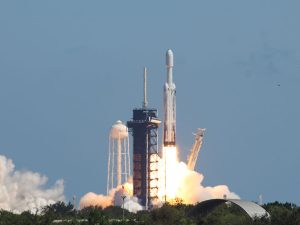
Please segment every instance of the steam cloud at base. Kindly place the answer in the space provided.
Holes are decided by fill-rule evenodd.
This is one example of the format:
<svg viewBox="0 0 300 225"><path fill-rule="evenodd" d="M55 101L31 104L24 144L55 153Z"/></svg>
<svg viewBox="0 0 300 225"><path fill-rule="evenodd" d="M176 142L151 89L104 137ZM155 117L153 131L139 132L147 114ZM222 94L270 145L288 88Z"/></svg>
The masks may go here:
<svg viewBox="0 0 300 225"><path fill-rule="evenodd" d="M33 213L35 213L43 207L50 204L53 204L58 201L65 201L64 192L64 184L63 180L57 180L52 188L44 188L48 180L47 177L38 173L33 172L29 171L21 171L15 170L15 166L11 160L0 154L0 209L12 211L16 213L20 213L23 211L29 210Z"/></svg>
<svg viewBox="0 0 300 225"><path fill-rule="evenodd" d="M110 195L104 195L100 194L98 195L94 193L90 192L83 196L80 201L80 208L83 208L91 206L98 206L104 208L114 205L117 206L121 206L122 204L122 196L127 196L124 200L124 208L131 212L136 212L143 209L143 207L138 203L138 199L137 198L133 196L133 186L131 180L130 180L124 184L119 186L116 188L111 190L109 194ZM124 189L122 187L123 185Z"/></svg>
<svg viewBox="0 0 300 225"><path fill-rule="evenodd" d="M174 198L180 199L185 204L195 204L202 201L210 199L218 198L222 198L225 196L230 199L239 199L239 196L233 192L229 190L228 186L224 185L220 185L212 187L205 187L201 184L204 178L202 174L195 171L189 170L184 162L179 162L175 164L174 171L171 172L175 175L172 178L172 183L176 188L176 194ZM123 190L121 185L116 188L111 190L108 196L106 195L98 195L94 193L88 193L80 199L80 207L82 208L90 206L99 206L105 208L112 205L121 206L122 204L122 200ZM136 212L144 208L138 203L138 199L132 195L133 187L131 181L124 184L124 194L126 197L124 203L124 208L132 212ZM156 203L157 206L161 206L164 198L160 197L160 201ZM172 203L172 198L167 200Z"/></svg>

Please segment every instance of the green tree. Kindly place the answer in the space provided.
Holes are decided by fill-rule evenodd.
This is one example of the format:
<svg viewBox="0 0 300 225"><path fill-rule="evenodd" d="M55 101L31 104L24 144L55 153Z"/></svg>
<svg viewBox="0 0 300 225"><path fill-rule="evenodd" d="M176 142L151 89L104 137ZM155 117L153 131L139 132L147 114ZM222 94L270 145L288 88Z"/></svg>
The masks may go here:
<svg viewBox="0 0 300 225"><path fill-rule="evenodd" d="M152 211L151 212L151 216L154 223L158 225L165 225L176 224L180 224L184 221L181 221L183 217L184 219L184 213L180 210L175 207L168 204L166 204L161 207L162 208L155 209Z"/></svg>
<svg viewBox="0 0 300 225"><path fill-rule="evenodd" d="M102 209L100 208L94 208L96 207L92 208L91 209L88 216L88 224L91 225L105 225L109 224L107 217L108 216L105 216Z"/></svg>
<svg viewBox="0 0 300 225"><path fill-rule="evenodd" d="M4 210L0 210L0 225L7 225L14 224L18 224L18 216L14 214L11 212L6 211Z"/></svg>

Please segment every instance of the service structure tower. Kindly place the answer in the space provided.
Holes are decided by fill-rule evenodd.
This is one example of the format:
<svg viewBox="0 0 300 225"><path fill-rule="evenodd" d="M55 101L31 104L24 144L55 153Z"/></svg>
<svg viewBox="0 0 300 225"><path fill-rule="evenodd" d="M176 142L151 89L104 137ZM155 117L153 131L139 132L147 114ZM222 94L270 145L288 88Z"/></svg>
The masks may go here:
<svg viewBox="0 0 300 225"><path fill-rule="evenodd" d="M147 70L148 69L144 68L144 97L143 104L142 108L137 108L133 109L133 116L132 120L127 122L127 126L133 137L133 195L137 197L140 203L144 206L146 210L152 208L154 203L158 200L158 162L159 158L158 153L158 128L161 122L158 118L157 109L153 108L148 108L147 95Z"/></svg>

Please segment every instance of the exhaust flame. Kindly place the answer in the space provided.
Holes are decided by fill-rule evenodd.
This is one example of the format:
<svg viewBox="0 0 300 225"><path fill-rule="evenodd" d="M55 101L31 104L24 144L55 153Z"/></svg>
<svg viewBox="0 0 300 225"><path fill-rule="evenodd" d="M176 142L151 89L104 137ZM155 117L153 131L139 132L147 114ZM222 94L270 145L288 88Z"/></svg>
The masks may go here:
<svg viewBox="0 0 300 225"><path fill-rule="evenodd" d="M160 161L159 164L159 189L158 196L161 201L165 201L166 200L168 201L175 198L178 187L180 183L178 179L179 179L179 173L182 171L179 171L177 165L178 165L178 161L176 147L164 147L163 150L163 157Z"/></svg>
<svg viewBox="0 0 300 225"><path fill-rule="evenodd" d="M163 202L175 203L179 200L186 204L195 204L204 200L227 197L231 199L239 199L238 195L230 191L226 185L220 185L213 187L205 187L201 184L204 178L202 174L188 168L184 162L179 162L177 154L177 148L175 147L163 147L162 152L163 154L161 159L158 155L153 156L150 160L155 165L151 172L150 176L159 178L151 181L150 184L150 190L154 191L149 194L152 196L157 195L158 199L152 205L161 206ZM122 195L126 196L124 203L124 207L130 211L135 212L144 209L139 203L137 198L133 196L133 185L131 179L125 183L111 190L108 195L98 195L94 193L89 193L82 197L80 203L80 207L83 208L89 206L100 206L104 208L113 205L122 206ZM158 190L157 193L153 190Z"/></svg>
<svg viewBox="0 0 300 225"><path fill-rule="evenodd" d="M209 199L222 198L226 195L229 199L239 199L238 195L230 191L226 185L220 185L213 187L205 187L201 184L204 178L202 174L188 168L184 162L179 162L177 155L177 147L163 147L163 154L162 158L153 158L152 161L158 161L158 171L153 169L153 177L157 177L158 172L158 180L153 180L156 181L149 184L153 188L158 187L158 201L153 202L154 205L161 206L163 202L176 203L177 198L185 204L194 204ZM94 193L89 193L82 197L80 201L80 207L83 208L89 206L100 206L104 208L113 205L122 206L122 195L126 196L124 203L124 208L132 212L143 210L143 208L139 203L137 198L133 196L133 186L131 180L123 184L124 190L121 185L110 191L109 195L98 195Z"/></svg>
<svg viewBox="0 0 300 225"><path fill-rule="evenodd" d="M164 202L166 201L171 203L178 199L182 200L185 204L195 204L202 201L209 199L216 198L222 198L225 194L228 198L235 199L240 197L234 193L229 191L229 188L225 185L221 185L213 187L203 187L201 184L204 178L203 175L195 171L188 169L187 165L183 162L179 162L177 155L177 147L163 147L163 156L159 162L159 188L158 197L160 201Z"/></svg>

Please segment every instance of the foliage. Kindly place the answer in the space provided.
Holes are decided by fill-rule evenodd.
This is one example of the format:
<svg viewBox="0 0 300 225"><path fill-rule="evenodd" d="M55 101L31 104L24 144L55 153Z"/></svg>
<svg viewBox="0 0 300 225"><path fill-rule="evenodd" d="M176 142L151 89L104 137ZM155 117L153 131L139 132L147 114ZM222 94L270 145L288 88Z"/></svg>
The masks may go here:
<svg viewBox="0 0 300 225"><path fill-rule="evenodd" d="M271 214L271 221L269 217L251 219L237 206L230 204L222 204L210 212L201 212L197 206L183 204L180 200L174 205L166 204L159 208L154 209L150 211L140 211L135 214L124 210L124 221L123 218L123 212L122 208L113 206L103 209L100 207L89 207L79 210L75 210L72 204L68 203L58 202L52 205L47 206L40 210L40 214L27 211L17 214L0 209L0 225L88 225L132 225L136 224L143 225L169 225L173 224L184 225L229 225L241 225L300 225L300 208L294 204L288 203L281 203L277 202L269 203L263 206Z"/></svg>

